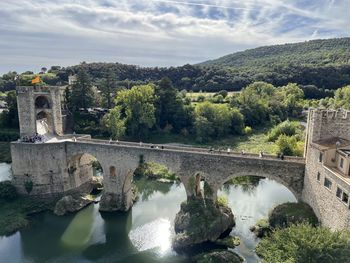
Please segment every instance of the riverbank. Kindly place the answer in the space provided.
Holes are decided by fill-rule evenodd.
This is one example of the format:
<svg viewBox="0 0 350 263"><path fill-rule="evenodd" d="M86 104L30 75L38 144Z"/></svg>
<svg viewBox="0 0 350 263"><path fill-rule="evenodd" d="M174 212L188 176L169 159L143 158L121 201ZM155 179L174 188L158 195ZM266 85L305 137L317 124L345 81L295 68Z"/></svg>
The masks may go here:
<svg viewBox="0 0 350 263"><path fill-rule="evenodd" d="M28 226L30 223L30 215L48 210L53 211L55 204L57 200L55 199L48 200L42 199L39 200L35 198L26 196L27 197L21 196L11 201L0 200L0 236L6 236L11 234L24 227Z"/></svg>
<svg viewBox="0 0 350 263"><path fill-rule="evenodd" d="M6 142L0 141L0 163L2 162L11 163L11 155L10 146L10 142Z"/></svg>

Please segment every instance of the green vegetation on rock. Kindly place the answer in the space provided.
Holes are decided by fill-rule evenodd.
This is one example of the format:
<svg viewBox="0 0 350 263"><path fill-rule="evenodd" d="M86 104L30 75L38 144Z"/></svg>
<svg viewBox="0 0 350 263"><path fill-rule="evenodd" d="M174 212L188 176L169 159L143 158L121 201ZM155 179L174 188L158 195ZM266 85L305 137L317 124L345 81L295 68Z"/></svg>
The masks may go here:
<svg viewBox="0 0 350 263"><path fill-rule="evenodd" d="M270 236L263 238L256 248L257 254L262 258L264 263L280 263L284 262L289 263L319 263L350 262L350 234L349 230L333 231L328 228L322 227L314 227L308 224L301 224L299 225L292 225L287 228L281 229L276 229Z"/></svg>
<svg viewBox="0 0 350 263"><path fill-rule="evenodd" d="M300 202L298 203L285 203L277 206L270 212L268 222L269 220L269 225L273 228L288 227L289 225L301 223L307 223L315 226L318 224L318 220L312 209L309 205L305 203Z"/></svg>
<svg viewBox="0 0 350 263"><path fill-rule="evenodd" d="M235 247L240 245L240 238L238 237L233 236L229 236L222 239L217 239L219 240L215 241L215 244L225 246L229 248L235 248Z"/></svg>
<svg viewBox="0 0 350 263"><path fill-rule="evenodd" d="M199 255L197 255L194 259L196 263L239 263L243 262L243 260L240 256L233 252L228 250L214 250L216 251L211 251L207 253L203 253Z"/></svg>
<svg viewBox="0 0 350 263"><path fill-rule="evenodd" d="M0 236L5 235L9 235L22 228L27 226L30 222L29 215L35 213L41 212L47 210L53 210L56 200L42 199L39 200L35 198L28 196L21 196L11 201L0 200Z"/></svg>

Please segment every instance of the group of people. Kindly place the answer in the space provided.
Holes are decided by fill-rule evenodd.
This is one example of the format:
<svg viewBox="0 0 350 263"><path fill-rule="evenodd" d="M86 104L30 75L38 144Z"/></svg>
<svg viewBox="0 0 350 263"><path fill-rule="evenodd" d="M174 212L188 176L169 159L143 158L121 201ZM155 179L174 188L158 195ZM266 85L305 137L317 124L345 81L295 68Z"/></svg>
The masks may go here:
<svg viewBox="0 0 350 263"><path fill-rule="evenodd" d="M45 140L44 136L37 133L35 135L31 136L23 136L21 139L22 142L33 143L41 143L45 141Z"/></svg>

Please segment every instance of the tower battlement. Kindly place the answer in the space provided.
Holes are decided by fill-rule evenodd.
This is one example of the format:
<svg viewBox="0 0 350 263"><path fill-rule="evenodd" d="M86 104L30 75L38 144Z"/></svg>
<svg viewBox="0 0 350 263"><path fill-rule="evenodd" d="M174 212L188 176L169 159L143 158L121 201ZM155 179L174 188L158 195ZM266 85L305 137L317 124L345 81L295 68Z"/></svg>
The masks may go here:
<svg viewBox="0 0 350 263"><path fill-rule="evenodd" d="M350 140L350 111L345 110L341 109L335 110L311 109L310 108L309 112L307 124L307 143L328 139L336 137Z"/></svg>

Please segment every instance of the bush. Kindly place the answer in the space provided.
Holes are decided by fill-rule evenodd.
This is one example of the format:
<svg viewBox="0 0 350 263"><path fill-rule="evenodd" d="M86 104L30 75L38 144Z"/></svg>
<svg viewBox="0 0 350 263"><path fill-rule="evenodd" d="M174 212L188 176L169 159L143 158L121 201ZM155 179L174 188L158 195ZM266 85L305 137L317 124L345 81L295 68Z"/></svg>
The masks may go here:
<svg viewBox="0 0 350 263"><path fill-rule="evenodd" d="M228 205L228 197L226 196L219 196L217 199L217 203L219 206L223 206L227 207Z"/></svg>
<svg viewBox="0 0 350 263"><path fill-rule="evenodd" d="M272 141L270 142L276 141L279 137L281 135L292 136L298 134L296 133L301 133L300 124L297 122L292 122L288 120L279 124L275 127L272 129L268 135L268 141Z"/></svg>
<svg viewBox="0 0 350 263"><path fill-rule="evenodd" d="M244 129L244 134L248 135L252 134L252 130L253 131L251 127L250 126L246 126Z"/></svg>
<svg viewBox="0 0 350 263"><path fill-rule="evenodd" d="M19 133L18 131L10 130L0 130L0 141L7 141L5 142L16 141L19 137Z"/></svg>
<svg viewBox="0 0 350 263"><path fill-rule="evenodd" d="M280 228L287 227L294 224L306 223L314 226L318 225L318 220L311 207L308 204L300 202L302 203L285 203L277 206L270 212L269 219L269 225L273 228Z"/></svg>
<svg viewBox="0 0 350 263"><path fill-rule="evenodd" d="M349 230L338 231L334 232L328 228L322 227L318 227L316 228L307 224L302 224L300 225L293 225L284 229L277 229L269 236L263 239L256 248L256 251L259 256L263 258L263 262L268 263L279 263L284 262L297 263L318 263L349 262L350 254L350 234Z"/></svg>
<svg viewBox="0 0 350 263"><path fill-rule="evenodd" d="M16 199L18 195L15 186L14 187L10 181L2 181L4 182L0 182L0 199L6 200L8 201Z"/></svg>
<svg viewBox="0 0 350 263"><path fill-rule="evenodd" d="M298 152L297 140L296 139L294 136L290 137L286 135L283 134L279 136L276 142L277 146L278 146L279 152L289 156L296 155Z"/></svg>

